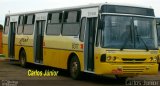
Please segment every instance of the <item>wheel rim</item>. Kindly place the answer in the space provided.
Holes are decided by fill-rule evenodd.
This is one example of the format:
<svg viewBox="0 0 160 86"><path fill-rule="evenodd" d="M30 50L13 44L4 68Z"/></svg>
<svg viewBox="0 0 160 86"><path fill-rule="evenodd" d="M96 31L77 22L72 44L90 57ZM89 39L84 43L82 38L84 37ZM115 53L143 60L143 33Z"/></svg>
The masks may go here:
<svg viewBox="0 0 160 86"><path fill-rule="evenodd" d="M73 62L72 64L71 71L71 75L74 77L76 77L78 69L78 65L77 62Z"/></svg>
<svg viewBox="0 0 160 86"><path fill-rule="evenodd" d="M25 57L23 53L21 55L20 61L21 59L21 65L24 66L25 64Z"/></svg>
<svg viewBox="0 0 160 86"><path fill-rule="evenodd" d="M21 61L21 65L24 65L24 58L22 56Z"/></svg>

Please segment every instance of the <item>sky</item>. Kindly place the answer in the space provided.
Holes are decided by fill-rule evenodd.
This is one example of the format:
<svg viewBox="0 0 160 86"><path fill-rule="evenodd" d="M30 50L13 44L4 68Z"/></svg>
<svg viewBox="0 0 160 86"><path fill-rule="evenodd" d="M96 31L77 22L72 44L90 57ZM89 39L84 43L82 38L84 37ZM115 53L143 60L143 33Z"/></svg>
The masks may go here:
<svg viewBox="0 0 160 86"><path fill-rule="evenodd" d="M115 3L128 4L142 6L148 7L152 7L154 9L156 17L160 17L160 0L0 0L0 24L4 24L5 15L9 13L25 12L32 11L48 9L57 8L69 7L81 5L85 5L95 3L106 3L104 2L111 3Z"/></svg>

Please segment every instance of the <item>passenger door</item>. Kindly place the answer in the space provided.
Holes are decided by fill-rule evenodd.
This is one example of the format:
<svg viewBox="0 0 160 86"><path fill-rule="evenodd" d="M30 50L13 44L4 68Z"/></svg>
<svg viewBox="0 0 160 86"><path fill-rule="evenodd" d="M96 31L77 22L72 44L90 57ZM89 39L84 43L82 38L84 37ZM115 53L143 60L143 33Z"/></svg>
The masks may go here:
<svg viewBox="0 0 160 86"><path fill-rule="evenodd" d="M84 38L84 71L86 72L93 73L95 69L94 55L95 39L97 22L98 14L98 7L94 7L96 8L90 8L82 9L81 13L82 12L81 18L82 16L81 30L84 26L85 28L84 32L84 36L83 38L83 34L81 32L82 41L83 39Z"/></svg>
<svg viewBox="0 0 160 86"><path fill-rule="evenodd" d="M86 70L89 71L94 71L94 48L95 38L96 24L97 18L87 18L86 28L85 32L84 47L84 53L86 65Z"/></svg>
<svg viewBox="0 0 160 86"><path fill-rule="evenodd" d="M41 63L43 60L43 41L44 31L45 25L45 21L36 21L36 25L35 34L35 41L34 39L35 43L34 47L35 49L35 62L37 63Z"/></svg>
<svg viewBox="0 0 160 86"><path fill-rule="evenodd" d="M16 31L18 24L17 26L18 22L18 16L11 16L10 19L10 24L8 38L8 57L12 59L16 58L15 57L15 37Z"/></svg>
<svg viewBox="0 0 160 86"><path fill-rule="evenodd" d="M46 13L39 13L41 14L36 14L35 30L34 35L34 51L35 63L41 63L42 65L43 61L43 45L44 31L46 27L46 23L47 15Z"/></svg>

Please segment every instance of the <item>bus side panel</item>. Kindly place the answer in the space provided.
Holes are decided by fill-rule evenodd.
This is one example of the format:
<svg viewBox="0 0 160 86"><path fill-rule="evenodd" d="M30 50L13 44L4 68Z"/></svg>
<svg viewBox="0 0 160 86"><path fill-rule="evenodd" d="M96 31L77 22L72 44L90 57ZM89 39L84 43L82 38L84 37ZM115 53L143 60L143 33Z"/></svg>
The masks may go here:
<svg viewBox="0 0 160 86"><path fill-rule="evenodd" d="M19 46L15 45L15 60L19 60L19 53L21 46Z"/></svg>
<svg viewBox="0 0 160 86"><path fill-rule="evenodd" d="M7 59L8 57L8 44L3 44L3 54L4 54Z"/></svg>
<svg viewBox="0 0 160 86"><path fill-rule="evenodd" d="M26 52L27 62L34 63L34 61L33 54L34 56L33 50L33 46L24 46L25 52Z"/></svg>
<svg viewBox="0 0 160 86"><path fill-rule="evenodd" d="M34 61L33 54L34 56L33 49L33 35L16 35L15 44L15 59L18 60L19 60L19 56L21 48L23 48L25 50L26 54L27 62L34 63Z"/></svg>
<svg viewBox="0 0 160 86"><path fill-rule="evenodd" d="M83 52L77 52L65 50L54 49L44 48L44 61L43 59L44 65L53 66L51 67L56 67L64 69L67 69L67 62L69 58L69 56L71 53L75 53L77 55L81 65L81 71L85 70L84 69L83 53L82 55Z"/></svg>
<svg viewBox="0 0 160 86"><path fill-rule="evenodd" d="M67 69L67 64L69 57L70 54L71 56L71 53L75 53L77 56L80 62L81 70L82 72L84 69L84 64L83 66L84 63L82 55L82 52L74 51L75 50L71 51L62 50L58 52L60 52L59 64L58 64L60 68Z"/></svg>
<svg viewBox="0 0 160 86"><path fill-rule="evenodd" d="M77 55L80 62L81 70L82 71L84 71L84 52L82 51L80 52L76 52L76 56Z"/></svg>
<svg viewBox="0 0 160 86"><path fill-rule="evenodd" d="M26 51L27 62L34 63L34 54L33 41L33 35L23 35L22 39L23 37L23 41L20 42L24 45L25 53Z"/></svg>
<svg viewBox="0 0 160 86"><path fill-rule="evenodd" d="M60 68L65 69L67 69L67 62L69 58L69 56L71 53L75 53L78 57L80 61L81 66L81 70L85 69L83 67L84 62L83 61L83 57L82 53L83 55L82 48L81 51L79 47L81 46L77 46L77 50L72 49L73 46L72 43L77 43L77 45L80 45L80 41L79 43L78 40L73 40L73 38L61 36L47 36L45 37L44 38L44 56L43 61L44 65L47 65Z"/></svg>
<svg viewBox="0 0 160 86"><path fill-rule="evenodd" d="M48 66L57 67L58 67L58 61L59 55L59 51L58 51L55 49L47 48L43 48L44 53L43 56L44 54L43 59L43 64Z"/></svg>
<svg viewBox="0 0 160 86"><path fill-rule="evenodd" d="M23 46L20 44L20 41L22 37L22 35L17 35L16 33L15 40L15 60L19 60L19 56L20 50Z"/></svg>
<svg viewBox="0 0 160 86"><path fill-rule="evenodd" d="M68 49L68 45L69 45L64 39L62 36L45 36L44 39L44 45L45 43L44 48L44 56L43 61L44 65L47 65L60 68L65 69L67 69L67 63L68 57L67 52L69 52ZM70 40L69 38L68 40ZM62 59L63 57L63 61Z"/></svg>
<svg viewBox="0 0 160 86"><path fill-rule="evenodd" d="M3 53L7 59L8 57L8 36L5 34L3 34L3 40L2 38L3 42Z"/></svg>

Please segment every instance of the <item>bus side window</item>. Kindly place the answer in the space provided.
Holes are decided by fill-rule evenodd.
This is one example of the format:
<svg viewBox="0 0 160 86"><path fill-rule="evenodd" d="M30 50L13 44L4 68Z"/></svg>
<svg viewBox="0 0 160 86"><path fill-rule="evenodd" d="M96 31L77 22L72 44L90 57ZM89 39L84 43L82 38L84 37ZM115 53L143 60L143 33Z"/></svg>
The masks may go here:
<svg viewBox="0 0 160 86"><path fill-rule="evenodd" d="M82 18L81 23L80 36L80 41L82 41L83 43L84 39L84 35L86 23L86 18L84 18L86 17Z"/></svg>
<svg viewBox="0 0 160 86"><path fill-rule="evenodd" d="M23 24L24 16L20 16L19 19L19 25L18 23L19 26L18 27L17 34L22 34L23 32Z"/></svg>
<svg viewBox="0 0 160 86"><path fill-rule="evenodd" d="M64 12L64 19L63 24L62 35L69 36L77 36L79 34L80 26L80 20L79 22L80 18L80 11L70 11L68 12Z"/></svg>
<svg viewBox="0 0 160 86"><path fill-rule="evenodd" d="M48 15L48 24L46 32L47 35L60 35L62 26L62 13L52 13Z"/></svg>
<svg viewBox="0 0 160 86"><path fill-rule="evenodd" d="M5 22L4 30L4 34L8 34L9 29L9 25L10 19L9 17L6 17Z"/></svg>
<svg viewBox="0 0 160 86"><path fill-rule="evenodd" d="M23 33L26 35L32 35L33 34L34 26L35 15L31 14L33 15L29 15L25 16L25 20L24 25L25 23Z"/></svg>

